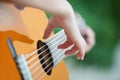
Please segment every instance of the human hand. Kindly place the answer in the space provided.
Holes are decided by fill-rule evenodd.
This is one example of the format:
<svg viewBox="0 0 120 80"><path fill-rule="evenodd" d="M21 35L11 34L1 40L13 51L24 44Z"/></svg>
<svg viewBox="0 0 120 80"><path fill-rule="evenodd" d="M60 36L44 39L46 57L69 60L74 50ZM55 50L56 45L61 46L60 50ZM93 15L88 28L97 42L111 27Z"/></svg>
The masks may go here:
<svg viewBox="0 0 120 80"><path fill-rule="evenodd" d="M78 25L79 29L87 44L86 51L87 52L88 52L92 49L95 44L95 32L92 30L93 29L88 26L87 25L85 21L79 13L76 13L76 18Z"/></svg>
<svg viewBox="0 0 120 80"><path fill-rule="evenodd" d="M47 27L44 33L44 38L43 36L44 39L48 38L53 29L53 28L57 27L61 27L64 28L65 32L67 36L67 42L66 40L63 44L59 45L58 49L59 48L60 48L64 49L68 47L73 44L75 45L71 48L71 49L66 51L65 53L66 55L69 54L76 52L78 49L78 53L76 55L77 59L79 59L83 60L84 58L84 56L86 48L86 43L81 35L79 31L79 29L75 28L77 26L73 27L72 25L74 24L72 20L68 19L67 20L58 16L53 15L51 19L50 19Z"/></svg>
<svg viewBox="0 0 120 80"><path fill-rule="evenodd" d="M83 30L83 33L82 34L85 39L85 40L87 44L86 52L88 52L92 49L95 44L95 34L93 30L89 27L85 27Z"/></svg>

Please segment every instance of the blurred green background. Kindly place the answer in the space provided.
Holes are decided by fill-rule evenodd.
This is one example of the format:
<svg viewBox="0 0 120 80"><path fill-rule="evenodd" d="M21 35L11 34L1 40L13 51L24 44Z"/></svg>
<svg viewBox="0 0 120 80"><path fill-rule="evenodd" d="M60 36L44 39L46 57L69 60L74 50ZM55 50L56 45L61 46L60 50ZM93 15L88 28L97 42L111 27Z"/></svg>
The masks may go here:
<svg viewBox="0 0 120 80"><path fill-rule="evenodd" d="M84 61L79 61L74 57L69 58L69 59L73 59L76 63L76 66L79 65L95 66L100 68L107 69L111 67L113 63L113 58L114 54L113 51L115 46L120 38L120 0L68 0L74 9L74 11L75 11L79 12L86 21L87 25L88 25L95 31L96 35L96 44L94 48L87 54ZM54 31L55 33L59 31L61 29L55 29Z"/></svg>

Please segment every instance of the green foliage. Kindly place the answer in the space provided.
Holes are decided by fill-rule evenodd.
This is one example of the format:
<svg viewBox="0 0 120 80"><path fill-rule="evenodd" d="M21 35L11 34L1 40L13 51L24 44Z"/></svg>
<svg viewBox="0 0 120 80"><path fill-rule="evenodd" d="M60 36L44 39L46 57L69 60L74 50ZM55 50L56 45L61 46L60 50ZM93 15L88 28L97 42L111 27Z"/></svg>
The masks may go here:
<svg viewBox="0 0 120 80"><path fill-rule="evenodd" d="M79 12L84 18L89 26L93 28L96 34L96 44L92 51L88 54L87 53L85 60L81 63L88 65L88 64L90 65L94 65L98 67L107 67L107 68L111 66L112 64L113 54L113 50L116 43L118 39L120 34L119 35L120 28L118 31L119 24L117 22L117 18L119 17L114 16L113 12L114 13L115 13L113 8L113 6L115 7L116 5L112 3L114 1L106 0L68 0L71 4L73 6L74 10ZM80 62L76 63L79 64L79 63ZM116 10L117 11L120 9ZM118 6L117 8L119 8Z"/></svg>

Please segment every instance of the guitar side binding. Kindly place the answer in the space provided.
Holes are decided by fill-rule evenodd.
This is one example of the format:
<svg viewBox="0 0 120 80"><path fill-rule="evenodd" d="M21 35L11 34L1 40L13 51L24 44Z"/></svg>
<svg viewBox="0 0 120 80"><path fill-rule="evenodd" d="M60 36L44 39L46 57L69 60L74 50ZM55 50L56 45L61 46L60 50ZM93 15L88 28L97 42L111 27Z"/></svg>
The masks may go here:
<svg viewBox="0 0 120 80"><path fill-rule="evenodd" d="M10 38L8 38L7 41L8 46L11 53L11 55L13 58L17 68L21 77L21 80L25 80L21 72L20 73L20 68L18 67L19 63L17 61L17 56L16 51Z"/></svg>

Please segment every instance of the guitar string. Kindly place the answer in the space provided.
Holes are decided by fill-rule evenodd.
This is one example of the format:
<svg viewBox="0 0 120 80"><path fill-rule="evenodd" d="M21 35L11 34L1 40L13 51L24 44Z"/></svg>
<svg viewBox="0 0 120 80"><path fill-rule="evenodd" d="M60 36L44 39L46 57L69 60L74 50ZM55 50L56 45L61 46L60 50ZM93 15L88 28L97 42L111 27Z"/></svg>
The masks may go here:
<svg viewBox="0 0 120 80"><path fill-rule="evenodd" d="M47 72L42 75L42 77L39 79L42 80L52 68L54 68L55 66L50 68ZM60 62L65 57L65 55L59 57L57 57L60 58L54 65L57 65L59 61ZM79 51L78 50L73 55L77 54ZM40 74L37 75L37 77L35 79L38 78L40 76ZM72 45L66 49L71 48ZM43 72L44 70L41 71L40 73ZM49 65L53 63L47 64ZM62 51L63 53L65 50ZM43 68L46 69L46 68ZM61 57L61 58L60 57ZM57 58L56 59L57 59ZM49 66L48 66L49 67Z"/></svg>
<svg viewBox="0 0 120 80"><path fill-rule="evenodd" d="M30 63L37 58L43 53L56 44L57 43L54 44L48 48L47 48L36 56L27 62L28 65ZM61 38L63 36L58 36ZM58 37L58 39L59 39L59 38ZM58 41L58 40L57 39L57 41Z"/></svg>
<svg viewBox="0 0 120 80"><path fill-rule="evenodd" d="M42 65L47 62L50 58L46 61L42 64ZM49 67L50 63L49 65L47 65L45 69L48 67ZM36 70L39 69L38 67ZM64 37L63 38L64 40ZM54 48L54 50L55 50L55 49ZM54 55L55 55L55 54L54 53ZM45 57L45 56L44 55L44 57ZM52 57L51 56L51 58L52 58ZM34 70L34 72L35 72L35 71Z"/></svg>
<svg viewBox="0 0 120 80"><path fill-rule="evenodd" d="M44 50L43 52L39 53L40 54L31 59L27 61L27 64L31 63L32 61L39 57L39 55L40 55L51 47L50 45L50 47ZM61 38L63 35L61 35L57 37L57 39ZM46 45L47 45L47 44L46 43ZM53 43L53 45L54 45L54 44ZM37 49L37 51L38 51L38 50Z"/></svg>
<svg viewBox="0 0 120 80"><path fill-rule="evenodd" d="M55 62L57 58L59 58L60 55L64 55L62 56L65 57L65 55L61 54L59 55L55 58L53 62L54 62L54 68L56 65L59 61L59 60L56 62ZM71 48L75 45L72 45L68 47L69 48L62 50L64 51L58 50L56 53L58 54L60 51L61 53L66 51L66 50ZM43 70L39 72L41 73L36 76L37 77L42 73L40 72L44 72L44 70L52 64L52 62L50 63L44 68L43 69ZM73 54L67 56L70 56L75 55L80 51L78 50ZM35 73L40 67L39 67L34 71L34 75ZM49 70L45 73L47 73L51 70ZM59 59L62 60L64 58ZM32 72L31 74L33 74ZM53 67L52 66L52 68L53 68Z"/></svg>
<svg viewBox="0 0 120 80"><path fill-rule="evenodd" d="M56 53L60 52L60 50L59 50L55 53L43 63L42 62L41 66L40 65L39 68L37 66L37 70L36 69L32 72L30 73L34 74L36 70L37 71L40 67L41 67L48 61L49 60L56 55ZM54 48L55 50L54 51L58 48ZM39 61L40 63L40 60Z"/></svg>
<svg viewBox="0 0 120 80"><path fill-rule="evenodd" d="M47 45L45 45L40 48L30 53L27 54L29 55L25 55L25 58L28 59L29 58L41 49L45 47ZM64 31L63 30L59 32L55 35L57 36L58 34L58 37L56 37L52 39L53 36L54 37L53 35L51 38L52 40L49 41L48 44L52 41L52 42L57 38L59 37L60 33Z"/></svg>
<svg viewBox="0 0 120 80"><path fill-rule="evenodd" d="M39 79L42 80L47 74L46 73L48 73L51 69L52 71L52 67L45 73L44 73L42 77ZM56 61L56 64L54 65L57 65L58 62L60 62L64 57L63 55L58 61L57 63Z"/></svg>
<svg viewBox="0 0 120 80"><path fill-rule="evenodd" d="M27 56L25 56L26 57L26 59L28 58L40 50L40 49L37 50L30 53L32 55L27 55ZM79 21L78 24L79 26L81 26L81 27L85 25L84 23L84 21L81 24L79 24ZM64 30L62 30L55 35L59 35L61 32L63 32ZM43 46L44 48L46 45ZM83 23L84 25L82 25ZM82 26L81 25L82 25ZM42 48L42 47L41 48Z"/></svg>
<svg viewBox="0 0 120 80"><path fill-rule="evenodd" d="M50 54L52 54L50 53L56 50L56 48L53 48L51 51L39 60L34 63L30 66L29 65L29 69L31 69L38 63L43 59L49 55ZM56 44L66 39L64 38L66 37L63 37L58 41L53 45L51 46L55 47L56 45L55 44ZM43 65L51 58L49 58L41 65ZM52 57L54 56L53 54ZM38 57L39 57L39 56L38 55Z"/></svg>
<svg viewBox="0 0 120 80"><path fill-rule="evenodd" d="M47 62L50 58L49 59L42 64L42 65ZM49 65L47 65L45 69L48 67L49 67L50 63ZM39 69L38 67L36 70ZM54 48L53 52L55 50ZM53 57L55 55L54 53ZM64 37L63 38L64 40ZM62 40L62 39L61 38L61 40ZM45 56L44 55L44 57L45 57ZM51 58L52 58L52 57L51 56Z"/></svg>
<svg viewBox="0 0 120 80"><path fill-rule="evenodd" d="M42 65L36 68L34 71L31 72L33 75L39 68L42 67L46 62L56 55L56 53L52 55L52 57L48 58L44 63L41 64ZM43 58L45 58L48 54L43 57L42 57L42 59L41 59L36 62L33 65L29 67L29 69L33 68L36 64L39 63ZM55 48L52 50L51 51L55 51L57 48ZM62 37L62 39L61 40L64 39L65 40L65 37ZM73 45L71 45L73 47ZM58 42L59 42L59 41ZM49 53L50 54L50 53Z"/></svg>
<svg viewBox="0 0 120 80"><path fill-rule="evenodd" d="M33 79L36 80L36 78L38 78L40 74L41 75L42 72L44 72L45 69L50 66L49 65L51 65L53 62L49 63L45 68L43 68L43 70L40 71L40 73L38 73ZM59 60L61 60L60 56L61 57L61 55L63 55L63 54L61 54L59 55L54 59L54 62L55 60L59 59L54 65L56 65L59 62ZM43 76L48 75L46 73L48 73L53 68L52 66L47 72L43 74ZM65 50L62 51L63 53ZM58 53L57 53L58 54ZM59 58L60 58L60 59Z"/></svg>
<svg viewBox="0 0 120 80"><path fill-rule="evenodd" d="M43 63L43 64L49 60L50 58L48 60ZM46 68L50 66L49 65L47 66L46 67ZM64 39L64 38L63 37L63 39ZM45 45L44 44L44 46L45 46ZM43 47L42 46L42 48L43 48Z"/></svg>
<svg viewBox="0 0 120 80"><path fill-rule="evenodd" d="M31 72L31 74L35 74L36 71L40 68L42 67L40 66L38 66L35 70ZM57 51L57 52L61 52L59 51L61 50Z"/></svg>
<svg viewBox="0 0 120 80"><path fill-rule="evenodd" d="M34 54L40 50L46 47L46 45L47 45L49 44L45 44L45 45L41 47L35 51L34 50L35 53ZM28 64L32 62L33 60L37 58L37 56L27 61ZM61 35L52 40L52 42L53 42L57 39L61 36L63 35ZM49 41L48 43L50 43ZM42 54L41 52L40 54ZM54 41L53 41L53 40L54 40Z"/></svg>

